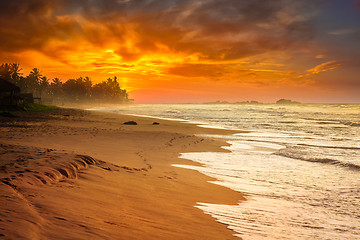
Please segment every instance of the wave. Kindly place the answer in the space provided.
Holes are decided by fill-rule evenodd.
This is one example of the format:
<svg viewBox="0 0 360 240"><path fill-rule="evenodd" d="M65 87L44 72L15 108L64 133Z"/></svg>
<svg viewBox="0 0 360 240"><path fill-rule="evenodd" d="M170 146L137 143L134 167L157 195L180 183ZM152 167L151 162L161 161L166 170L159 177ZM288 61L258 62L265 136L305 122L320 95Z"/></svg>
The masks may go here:
<svg viewBox="0 0 360 240"><path fill-rule="evenodd" d="M360 122L344 121L336 119L326 119L310 118L302 118L305 120L316 121L317 124L341 124L349 126L358 127L360 127Z"/></svg>
<svg viewBox="0 0 360 240"><path fill-rule="evenodd" d="M309 144L300 143L296 145L310 147L327 148L336 149L355 150L360 150L360 147L352 147L336 146L321 145L317 145Z"/></svg>
<svg viewBox="0 0 360 240"><path fill-rule="evenodd" d="M168 110L166 111L165 112L165 113L178 114L181 112L174 110Z"/></svg>
<svg viewBox="0 0 360 240"><path fill-rule="evenodd" d="M344 162L338 160L327 158L308 158L301 156L291 154L280 150L280 151L272 154L276 155L294 159L310 162L322 163L325 164L334 165L354 170L360 171L360 165L352 163Z"/></svg>

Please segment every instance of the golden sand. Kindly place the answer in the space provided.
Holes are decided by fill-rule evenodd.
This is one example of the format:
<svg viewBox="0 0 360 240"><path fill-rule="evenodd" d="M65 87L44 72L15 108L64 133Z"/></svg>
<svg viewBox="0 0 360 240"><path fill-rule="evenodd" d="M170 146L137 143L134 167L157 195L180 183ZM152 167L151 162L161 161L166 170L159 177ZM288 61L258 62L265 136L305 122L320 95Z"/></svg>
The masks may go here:
<svg viewBox="0 0 360 240"><path fill-rule="evenodd" d="M192 170L173 167L172 164L196 164L178 157L179 153L201 151L226 151L219 147L227 144L224 141L198 137L193 134L232 134L234 131L201 128L191 124L140 117L67 109L57 111L37 113L14 114L18 117L0 117L0 237L6 239L176 239L192 239L237 239L229 229L195 207L196 202L203 202L225 204L235 204L244 199L243 195L226 188L209 183L210 178ZM132 120L139 125L125 125L121 123ZM160 125L152 125L155 120Z"/></svg>

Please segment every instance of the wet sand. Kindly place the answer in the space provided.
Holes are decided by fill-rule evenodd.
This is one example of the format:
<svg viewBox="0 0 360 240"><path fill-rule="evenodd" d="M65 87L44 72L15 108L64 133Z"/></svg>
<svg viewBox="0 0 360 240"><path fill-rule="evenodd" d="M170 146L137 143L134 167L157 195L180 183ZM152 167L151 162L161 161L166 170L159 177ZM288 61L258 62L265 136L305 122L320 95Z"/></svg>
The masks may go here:
<svg viewBox="0 0 360 240"><path fill-rule="evenodd" d="M226 204L235 204L244 199L243 195L226 188L209 183L212 179L195 171L174 167L170 164L196 164L178 157L181 152L226 151L219 147L227 144L223 140L198 138L195 134L232 134L234 131L201 128L191 124L156 119L70 109L61 110L36 113L15 113L16 116L0 116L0 239L195 239L240 239L233 236L233 232L194 206L198 202ZM136 121L139 125L123 125L122 122ZM153 125L154 120L161 124Z"/></svg>

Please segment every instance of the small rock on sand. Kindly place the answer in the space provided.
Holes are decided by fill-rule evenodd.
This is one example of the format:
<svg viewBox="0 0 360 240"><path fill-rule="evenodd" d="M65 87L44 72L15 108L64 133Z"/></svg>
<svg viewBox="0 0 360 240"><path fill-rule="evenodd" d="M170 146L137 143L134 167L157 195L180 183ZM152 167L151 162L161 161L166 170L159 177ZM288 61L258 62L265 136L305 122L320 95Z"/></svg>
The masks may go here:
<svg viewBox="0 0 360 240"><path fill-rule="evenodd" d="M137 122L133 121L128 121L126 122L122 123L125 125L137 125Z"/></svg>
<svg viewBox="0 0 360 240"><path fill-rule="evenodd" d="M155 122L153 122L153 125L159 125L161 123Z"/></svg>

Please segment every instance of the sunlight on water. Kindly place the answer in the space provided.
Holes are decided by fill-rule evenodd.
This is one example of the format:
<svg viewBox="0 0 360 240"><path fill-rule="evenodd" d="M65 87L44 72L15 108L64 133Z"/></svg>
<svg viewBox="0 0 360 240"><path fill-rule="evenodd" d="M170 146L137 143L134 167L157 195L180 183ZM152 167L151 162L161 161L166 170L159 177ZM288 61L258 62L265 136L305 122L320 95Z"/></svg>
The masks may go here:
<svg viewBox="0 0 360 240"><path fill-rule="evenodd" d="M199 208L210 214L223 223L229 224L230 228L242 235L243 239L257 239L261 237L271 239L356 239L356 236L360 236L360 230L358 223L360 215L358 214L360 186L357 172L349 172L332 165L324 165L320 163L303 162L298 160L290 161L286 158L274 155L269 150L273 147L262 144L244 148L242 142L239 149L237 144L232 145L229 149L237 149L231 153L186 153L181 155L182 158L190 159L202 163L204 167L185 166L177 165L175 166L193 169L220 180L213 182L250 195L248 201L242 202L237 206L228 206L209 204L202 204ZM267 151L262 150L265 146Z"/></svg>
<svg viewBox="0 0 360 240"><path fill-rule="evenodd" d="M215 152L195 153L183 153L181 157L202 163L204 167L178 165L174 166L194 169L217 179L214 183L248 194L247 201L240 202L235 206L198 203L198 208L211 215L218 221L226 224L244 239L360 239L360 151L360 105L301 105L297 106L265 105L188 105L144 105L122 106L104 110L126 114L148 115L158 117L185 120L210 127L250 130L250 133L236 134L232 136L201 136L227 139L232 146L224 147L232 152L226 153Z"/></svg>

